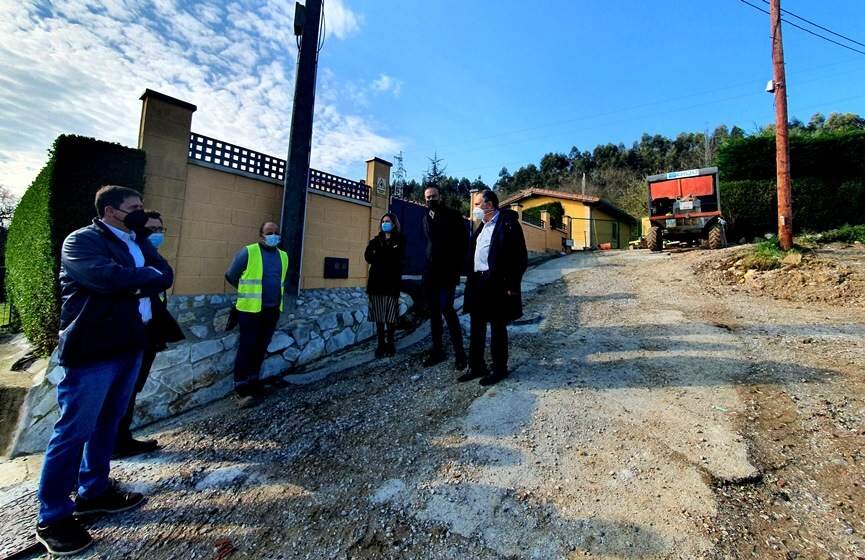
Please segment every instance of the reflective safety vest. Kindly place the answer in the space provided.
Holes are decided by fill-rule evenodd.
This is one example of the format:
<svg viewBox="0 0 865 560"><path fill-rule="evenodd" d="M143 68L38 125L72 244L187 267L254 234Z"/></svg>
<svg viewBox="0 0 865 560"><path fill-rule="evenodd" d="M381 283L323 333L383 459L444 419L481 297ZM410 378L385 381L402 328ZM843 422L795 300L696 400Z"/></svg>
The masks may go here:
<svg viewBox="0 0 865 560"><path fill-rule="evenodd" d="M247 266L239 281L236 307L238 311L257 313L262 311L262 297L263 263L260 244L255 243L246 246L247 254ZM284 284L288 268L288 254L280 249L276 249L279 253L281 261L280 304L280 312L283 308Z"/></svg>

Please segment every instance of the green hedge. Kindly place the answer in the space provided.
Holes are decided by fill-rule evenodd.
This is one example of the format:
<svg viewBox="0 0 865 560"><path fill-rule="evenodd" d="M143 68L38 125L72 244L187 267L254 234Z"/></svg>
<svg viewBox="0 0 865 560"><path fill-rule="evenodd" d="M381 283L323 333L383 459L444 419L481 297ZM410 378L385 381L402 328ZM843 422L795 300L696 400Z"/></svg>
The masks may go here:
<svg viewBox="0 0 865 560"><path fill-rule="evenodd" d="M791 175L794 179L799 177L848 178L865 178L865 131L850 131L852 132L824 133L807 136L795 135L790 136L790 157ZM755 136L726 142L719 151L717 161L721 174L721 180L749 180L776 179L775 157L775 136Z"/></svg>
<svg viewBox="0 0 865 560"><path fill-rule="evenodd" d="M837 228L845 224L857 224L865 222L865 179L852 179L841 181L809 177L792 180L793 214L793 227L796 232L818 232ZM777 232L777 188L774 180L725 181L721 180L721 197L723 213L729 224L729 238L734 240L744 237L749 241L755 236Z"/></svg>
<svg viewBox="0 0 865 560"><path fill-rule="evenodd" d="M96 191L104 184L118 184L142 191L144 186L144 152L114 144L80 136L62 135L56 139L49 154L49 160L21 199L10 224L6 248L7 289L21 322L24 333L40 354L48 355L56 344L60 304L58 278L61 242L71 232L90 223L95 214L93 203Z"/></svg>
<svg viewBox="0 0 865 560"><path fill-rule="evenodd" d="M796 232L810 231L819 232L850 224L865 223L865 131L824 133L807 136L795 135L790 137L793 214L793 227ZM718 155L718 166L720 170L722 212L729 223L730 239L748 238L777 231L777 199L774 137L759 136L730 141L723 145Z"/></svg>

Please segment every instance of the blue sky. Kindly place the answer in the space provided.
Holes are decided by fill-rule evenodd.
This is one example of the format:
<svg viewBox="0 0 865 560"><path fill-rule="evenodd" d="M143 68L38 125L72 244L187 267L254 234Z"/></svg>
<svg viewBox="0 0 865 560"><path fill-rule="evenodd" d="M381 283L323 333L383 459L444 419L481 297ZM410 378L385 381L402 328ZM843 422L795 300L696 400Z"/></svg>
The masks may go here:
<svg viewBox="0 0 865 560"><path fill-rule="evenodd" d="M443 159L449 174L494 181L499 170L538 161L544 153L611 142L630 144L644 132L666 134L715 128L718 124L737 125L749 131L774 119L772 97L762 90L771 75L768 17L737 0L505 1L325 0L329 36L320 57L313 167L354 178L363 176L363 160L375 155L389 160L402 149L409 177L419 178L434 151ZM296 53L291 30L293 3L255 0L184 2L173 0L62 0L30 3L0 0L0 183L20 193L34 177L53 138L64 131L135 145L142 91L149 87L197 104L193 130L284 158L286 152ZM865 112L865 58L785 25L784 32L791 116L806 120L816 111ZM783 8L865 43L865 4L859 0L783 0Z"/></svg>

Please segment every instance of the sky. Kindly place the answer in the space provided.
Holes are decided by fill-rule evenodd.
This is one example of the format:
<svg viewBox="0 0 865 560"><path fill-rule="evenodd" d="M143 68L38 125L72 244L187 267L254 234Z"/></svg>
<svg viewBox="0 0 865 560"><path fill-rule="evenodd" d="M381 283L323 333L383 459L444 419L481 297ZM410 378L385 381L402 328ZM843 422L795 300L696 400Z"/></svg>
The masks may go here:
<svg viewBox="0 0 865 560"><path fill-rule="evenodd" d="M449 175L494 182L500 170L538 162L545 153L587 150L606 142L631 144L645 133L668 135L736 125L750 132L774 120L773 97L763 91L772 74L768 16L737 0L545 0L537 3L506 0L325 0L326 38L319 57L312 167L354 179L364 177L364 160L376 156L391 161L402 151L408 177L420 179L434 153L442 160ZM292 31L294 2L270 0L146 0L68 0L42 1L0 0L0 184L20 195L37 174L56 135L72 132L135 147L141 108L140 95L149 88L198 105L191 128L196 132L285 159L287 153L297 51ZM783 25L790 115L807 121L814 112L853 112L865 115L865 56ZM783 0L782 8L865 44L865 3L860 0Z"/></svg>

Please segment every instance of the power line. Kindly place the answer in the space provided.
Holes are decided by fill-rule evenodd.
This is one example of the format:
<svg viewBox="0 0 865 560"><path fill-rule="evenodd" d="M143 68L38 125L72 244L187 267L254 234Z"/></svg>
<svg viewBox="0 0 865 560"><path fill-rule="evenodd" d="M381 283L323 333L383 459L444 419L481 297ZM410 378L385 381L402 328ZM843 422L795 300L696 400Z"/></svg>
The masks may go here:
<svg viewBox="0 0 865 560"><path fill-rule="evenodd" d="M782 12L807 23L822 30L844 39L845 40L863 47L865 47L865 43L862 43L844 35L836 32L828 28L822 26L816 23L798 15L788 10L782 8L781 10ZM764 3L769 4L769 0L763 0Z"/></svg>
<svg viewBox="0 0 865 560"><path fill-rule="evenodd" d="M791 26L799 29L826 41L865 56L865 51L859 50L834 40L790 21L782 18L784 22ZM739 1L753 8L766 14L769 14L770 12L745 0L741 0Z"/></svg>

